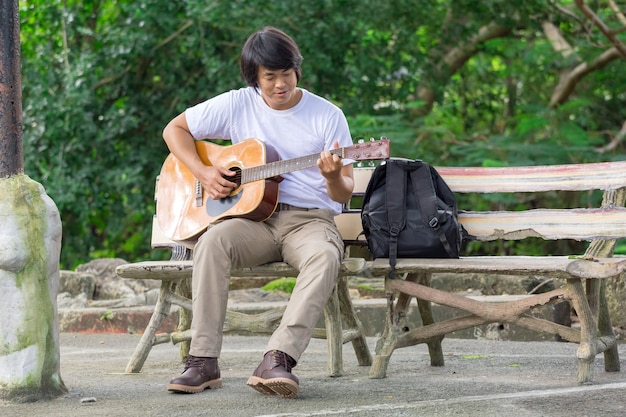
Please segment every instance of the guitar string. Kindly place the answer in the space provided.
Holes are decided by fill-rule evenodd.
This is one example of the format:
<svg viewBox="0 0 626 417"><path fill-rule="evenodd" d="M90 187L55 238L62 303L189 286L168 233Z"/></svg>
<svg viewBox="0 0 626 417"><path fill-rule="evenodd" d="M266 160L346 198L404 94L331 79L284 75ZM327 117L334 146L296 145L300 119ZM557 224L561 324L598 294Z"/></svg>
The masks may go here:
<svg viewBox="0 0 626 417"><path fill-rule="evenodd" d="M244 184L262 179L270 178L297 170L313 167L318 159L319 154L313 154L287 160L283 160L273 161L264 165L246 168L238 169L236 175L229 178L238 184ZM363 147L368 149L374 144L382 145L379 141L354 145L349 148L358 148ZM345 158L345 151L347 148L330 149L331 153ZM377 155L373 154L363 154L367 157L371 158L375 156L383 157L382 152ZM357 159L363 159L358 155L353 155ZM304 165L299 165L304 162Z"/></svg>

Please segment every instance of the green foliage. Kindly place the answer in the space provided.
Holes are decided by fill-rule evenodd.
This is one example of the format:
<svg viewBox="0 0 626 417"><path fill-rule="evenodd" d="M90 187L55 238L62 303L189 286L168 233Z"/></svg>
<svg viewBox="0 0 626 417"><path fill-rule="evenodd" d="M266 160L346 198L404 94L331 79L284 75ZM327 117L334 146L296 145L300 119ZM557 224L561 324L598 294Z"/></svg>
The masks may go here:
<svg viewBox="0 0 626 417"><path fill-rule="evenodd" d="M296 283L296 278L281 278L272 281L263 286L262 289L265 291L278 291L290 294L292 293Z"/></svg>
<svg viewBox="0 0 626 417"><path fill-rule="evenodd" d="M626 241L622 240L621 240L617 242L614 252L616 254L622 255L626 255Z"/></svg>
<svg viewBox="0 0 626 417"><path fill-rule="evenodd" d="M43 184L60 209L64 227L61 267L70 268L96 257L113 256L136 260L168 256L150 249L150 226L154 208L154 180L168 151L160 136L166 123L187 107L229 89L241 87L237 55L250 32L269 24L283 28L299 43L304 57L302 86L332 100L346 111L355 140L388 136L392 141L392 155L427 160L435 165L524 165L623 160L624 144L616 135L626 118L626 73L623 59L606 62L577 81L575 89L557 105L550 103L562 77L581 63L590 63L612 46L569 1L487 1L357 0L302 2L275 0L212 2L201 0L166 2L154 0L20 0L24 118L25 173ZM566 56L547 39L542 25L547 21L558 28L575 53ZM520 207L534 203L528 197L496 196L484 202L472 197L465 204L496 207L515 198ZM595 12L614 29L619 40L626 41L626 36L610 7L598 4ZM480 248L472 250L516 251L517 247Z"/></svg>
<svg viewBox="0 0 626 417"><path fill-rule="evenodd" d="M103 321L110 321L114 318L114 314L113 311L109 310L106 311L100 316L100 320Z"/></svg>

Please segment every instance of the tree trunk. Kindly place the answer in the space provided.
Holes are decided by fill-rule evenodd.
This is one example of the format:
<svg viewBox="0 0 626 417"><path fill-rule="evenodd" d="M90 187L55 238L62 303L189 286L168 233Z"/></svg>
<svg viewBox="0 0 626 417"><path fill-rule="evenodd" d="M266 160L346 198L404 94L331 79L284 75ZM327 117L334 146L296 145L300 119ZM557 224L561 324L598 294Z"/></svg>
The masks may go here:
<svg viewBox="0 0 626 417"><path fill-rule="evenodd" d="M0 399L22 402L27 402L59 396L67 391L60 375L58 316L56 309L59 275L59 259L61 244L61 223L59 213L54 203L46 194L42 186L22 174L0 179L0 268L0 304L3 308L3 313L0 317Z"/></svg>

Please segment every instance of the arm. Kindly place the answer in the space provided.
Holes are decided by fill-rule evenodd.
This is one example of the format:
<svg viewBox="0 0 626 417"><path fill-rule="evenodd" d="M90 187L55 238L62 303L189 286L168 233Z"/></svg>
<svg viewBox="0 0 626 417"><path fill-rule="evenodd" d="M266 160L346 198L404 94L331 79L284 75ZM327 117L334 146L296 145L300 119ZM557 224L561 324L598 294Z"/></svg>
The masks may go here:
<svg viewBox="0 0 626 417"><path fill-rule="evenodd" d="M318 168L326 180L328 194L331 199L340 203L344 203L350 200L354 188L353 171L353 166L350 164L344 166L341 158L337 155L333 155L329 150L321 153L317 163ZM339 147L337 142L335 142L335 148Z"/></svg>
<svg viewBox="0 0 626 417"><path fill-rule="evenodd" d="M163 137L171 153L179 159L192 173L201 183L211 198L217 199L226 197L237 185L223 177L235 175L235 173L223 167L209 166L205 165L200 158L196 150L195 141L191 133L184 113L181 113L167 124L163 132Z"/></svg>

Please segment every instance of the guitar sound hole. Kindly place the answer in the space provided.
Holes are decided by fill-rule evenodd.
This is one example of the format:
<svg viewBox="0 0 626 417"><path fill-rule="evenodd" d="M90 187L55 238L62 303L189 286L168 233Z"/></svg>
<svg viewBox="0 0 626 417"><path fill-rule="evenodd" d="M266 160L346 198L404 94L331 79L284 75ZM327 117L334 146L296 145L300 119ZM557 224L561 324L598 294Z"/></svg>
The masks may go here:
<svg viewBox="0 0 626 417"><path fill-rule="evenodd" d="M241 181L242 171L240 167L232 167L228 169L233 172L236 172L236 175L231 177L227 176L223 176L223 178L235 183L239 186L241 185Z"/></svg>

